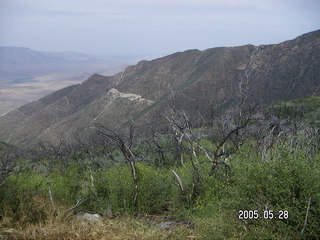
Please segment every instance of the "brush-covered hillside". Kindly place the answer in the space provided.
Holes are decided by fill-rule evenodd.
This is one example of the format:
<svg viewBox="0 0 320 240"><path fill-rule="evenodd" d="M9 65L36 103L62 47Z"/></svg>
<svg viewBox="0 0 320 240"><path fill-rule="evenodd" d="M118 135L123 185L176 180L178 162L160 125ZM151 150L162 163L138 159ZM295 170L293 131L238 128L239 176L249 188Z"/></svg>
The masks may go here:
<svg viewBox="0 0 320 240"><path fill-rule="evenodd" d="M287 101L311 95L320 91L320 31L318 30L278 44L257 46L249 45L234 47L223 47L208 49L203 51L191 50L180 52L161 58L150 61L141 61L136 65L128 67L122 72L110 77L98 75L93 75L81 84L68 87L10 112L0 118L0 139L9 143L28 146L44 141L56 144L62 139L69 143L74 143L75 136L88 140L96 131L91 127L96 124L101 124L109 128L120 128L133 121L144 130L146 124L151 123L160 128L166 120L162 116L163 110L167 109L174 96L176 108L187 110L191 113L191 120L194 125L201 126L203 121L199 119L199 115L207 122L212 122L216 117L228 112L233 112L242 107L247 108L254 103L262 108L283 101Z"/></svg>

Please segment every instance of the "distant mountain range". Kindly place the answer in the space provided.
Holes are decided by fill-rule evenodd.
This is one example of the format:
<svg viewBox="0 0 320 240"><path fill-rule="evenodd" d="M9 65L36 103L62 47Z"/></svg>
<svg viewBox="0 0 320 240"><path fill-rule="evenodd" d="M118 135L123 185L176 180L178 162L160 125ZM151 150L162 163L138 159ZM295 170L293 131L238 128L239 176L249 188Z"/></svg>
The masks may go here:
<svg viewBox="0 0 320 240"><path fill-rule="evenodd" d="M64 87L79 83L83 81L93 74L98 73L110 76L124 70L128 65L136 63L143 58L137 57L127 57L123 56L107 57L100 57L74 52L47 52L37 51L22 47L0 47L0 116L9 111L30 102L34 101L55 91Z"/></svg>
<svg viewBox="0 0 320 240"><path fill-rule="evenodd" d="M60 90L37 101L30 103L10 112L0 118L0 140L17 145L30 145L40 141L58 142L62 138L69 142L74 141L74 136L80 136L86 137L93 133L92 124L99 123L112 128L123 126L130 121L134 121L139 127L149 123L161 122L161 112L168 107L169 99L174 95L174 101L177 107L189 111L196 121L200 114L204 119L209 120L217 116L235 110L241 106L258 102L262 108L279 102L310 96L320 91L320 29L279 44L257 46L249 45L234 47L223 47L208 49L203 51L191 50L177 53L150 61L142 61L113 76L108 77L96 74L90 77L81 84L71 86Z"/></svg>
<svg viewBox="0 0 320 240"><path fill-rule="evenodd" d="M48 52L36 51L23 47L0 47L0 79L7 79L30 78L52 73L63 72L73 72L83 70L83 72L87 72L102 71L103 68L106 71L111 69L120 65L123 61L110 58L109 59L73 52Z"/></svg>

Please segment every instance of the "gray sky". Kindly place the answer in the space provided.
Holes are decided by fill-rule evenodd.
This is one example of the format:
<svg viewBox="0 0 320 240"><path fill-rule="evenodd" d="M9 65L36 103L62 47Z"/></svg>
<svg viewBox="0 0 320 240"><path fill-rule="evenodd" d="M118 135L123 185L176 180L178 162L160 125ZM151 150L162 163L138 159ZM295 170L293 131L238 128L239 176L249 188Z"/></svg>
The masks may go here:
<svg viewBox="0 0 320 240"><path fill-rule="evenodd" d="M94 54L119 56L167 54L188 49L203 49L221 46L230 46L243 45L249 43L257 45L262 44L277 43L320 28L320 0L179 0L0 0L0 46L25 46L36 50L55 51L61 51L68 50Z"/></svg>

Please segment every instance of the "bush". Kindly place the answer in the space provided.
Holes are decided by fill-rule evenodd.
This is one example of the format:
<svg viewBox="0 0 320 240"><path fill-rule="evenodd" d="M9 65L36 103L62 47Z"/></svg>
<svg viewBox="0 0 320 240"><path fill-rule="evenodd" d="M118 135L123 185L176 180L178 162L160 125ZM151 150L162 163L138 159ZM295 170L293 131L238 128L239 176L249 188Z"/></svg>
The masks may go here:
<svg viewBox="0 0 320 240"><path fill-rule="evenodd" d="M130 167L124 164L112 167L110 169L100 172L95 175L96 181L95 190L96 188L96 197L90 206L102 212L111 207L114 211L122 213L126 212L155 213L159 212L166 207L168 199L170 196L170 179L165 171L161 171L146 164L142 163L138 163L136 166L138 174L138 196L137 207L135 210L132 205L133 193L133 181Z"/></svg>
<svg viewBox="0 0 320 240"><path fill-rule="evenodd" d="M132 180L130 168L126 165L122 164L123 165L114 166L109 169L96 173L94 177L95 177L96 181L95 187L96 193L96 198L93 199L90 204L92 208L100 211L104 211L111 207L115 211L122 213L126 212L126 211L130 212L133 210L132 207L133 182Z"/></svg>
<svg viewBox="0 0 320 240"><path fill-rule="evenodd" d="M235 223L239 226L244 226L248 231L248 238L254 238L262 234L264 238L282 237L286 236L286 239L291 239L299 233L303 227L306 211L306 206L310 197L313 201L310 209L308 222L305 231L305 237L308 239L318 239L317 236L320 236L320 231L318 227L320 224L320 208L319 204L320 184L320 160L319 156L314 156L313 160L309 161L304 151L295 149L288 144L280 143L266 161L262 161L260 156L246 151L232 159L231 166L232 173L227 177L221 178L219 174L207 179L205 187L206 191L199 203L193 210L193 214L201 218L213 216L213 219L223 216L228 216L222 224L223 225L230 221L235 229ZM239 210L259 210L260 215L266 210L273 210L277 216L280 210L287 210L290 217L286 220L281 220L277 219L267 220L260 219L256 220L236 220L239 214ZM236 232L227 232L221 235L225 237L232 237ZM220 228L222 233L224 228L222 225Z"/></svg>
<svg viewBox="0 0 320 240"><path fill-rule="evenodd" d="M14 222L20 222L20 224L32 223L41 221L45 220L46 216L47 202L44 198L44 194L43 183L45 179L38 175L34 174L19 174L10 177L6 183L0 189L0 216L2 217L6 216L14 220Z"/></svg>
<svg viewBox="0 0 320 240"><path fill-rule="evenodd" d="M152 167L142 163L137 164L138 174L139 179L138 180L138 211L142 213L147 213L152 214L161 212L168 207L167 205L171 196L170 197L171 183L171 178L167 171L162 171L158 169L152 168Z"/></svg>
<svg viewBox="0 0 320 240"><path fill-rule="evenodd" d="M110 208L116 213L125 214L162 214L169 210L177 217L190 218L195 222L196 227L195 232L200 239L224 239L228 238L251 239L319 239L320 233L320 156L319 152L313 155L316 145L309 149L305 144L305 136L301 135L289 138L293 141L278 140L267 153L267 157L262 160L260 150L254 147L254 140L248 144L244 144L238 152L229 156L230 171L226 172L223 168L218 167L212 176L208 175L211 166L206 157L200 150L197 154L196 172L190 161L188 153L184 155L184 166L170 165L157 166L152 162L136 162L138 178L138 197L137 206L132 205L134 187L130 167L124 163L104 167L91 172L84 164L72 164L61 172L57 166L50 175L44 177L39 173L49 173L41 168L38 173L32 168L24 167L19 173L13 174L0 189L0 217L9 217L19 223L32 223L46 220L52 205L49 196L50 188L55 204L68 208L72 206L80 199L85 200L81 205L79 210L85 210L102 214ZM277 217L281 209L289 212L289 218L284 220L274 219L248 219L238 220L240 210L258 210L261 217L265 210L272 210ZM304 225L309 200L311 204L308 214L308 221L303 235L299 235ZM204 140L200 142L210 151L213 147L211 143ZM176 172L181 180L184 191L180 189L177 177L173 174L172 169Z"/></svg>

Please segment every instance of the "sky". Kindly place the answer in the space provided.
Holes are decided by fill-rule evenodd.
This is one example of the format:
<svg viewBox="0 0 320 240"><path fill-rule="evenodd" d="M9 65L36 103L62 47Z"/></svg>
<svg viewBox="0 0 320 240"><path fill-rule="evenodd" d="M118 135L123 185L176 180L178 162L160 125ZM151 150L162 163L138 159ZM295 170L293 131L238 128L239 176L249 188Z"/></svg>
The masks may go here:
<svg viewBox="0 0 320 240"><path fill-rule="evenodd" d="M204 49L221 46L235 46L249 44L259 45L277 43L294 38L301 34L320 29L320 0L161 0L0 0L0 46L12 46L27 47L35 50L50 51L74 51L100 55L113 56L163 55L189 49Z"/></svg>

